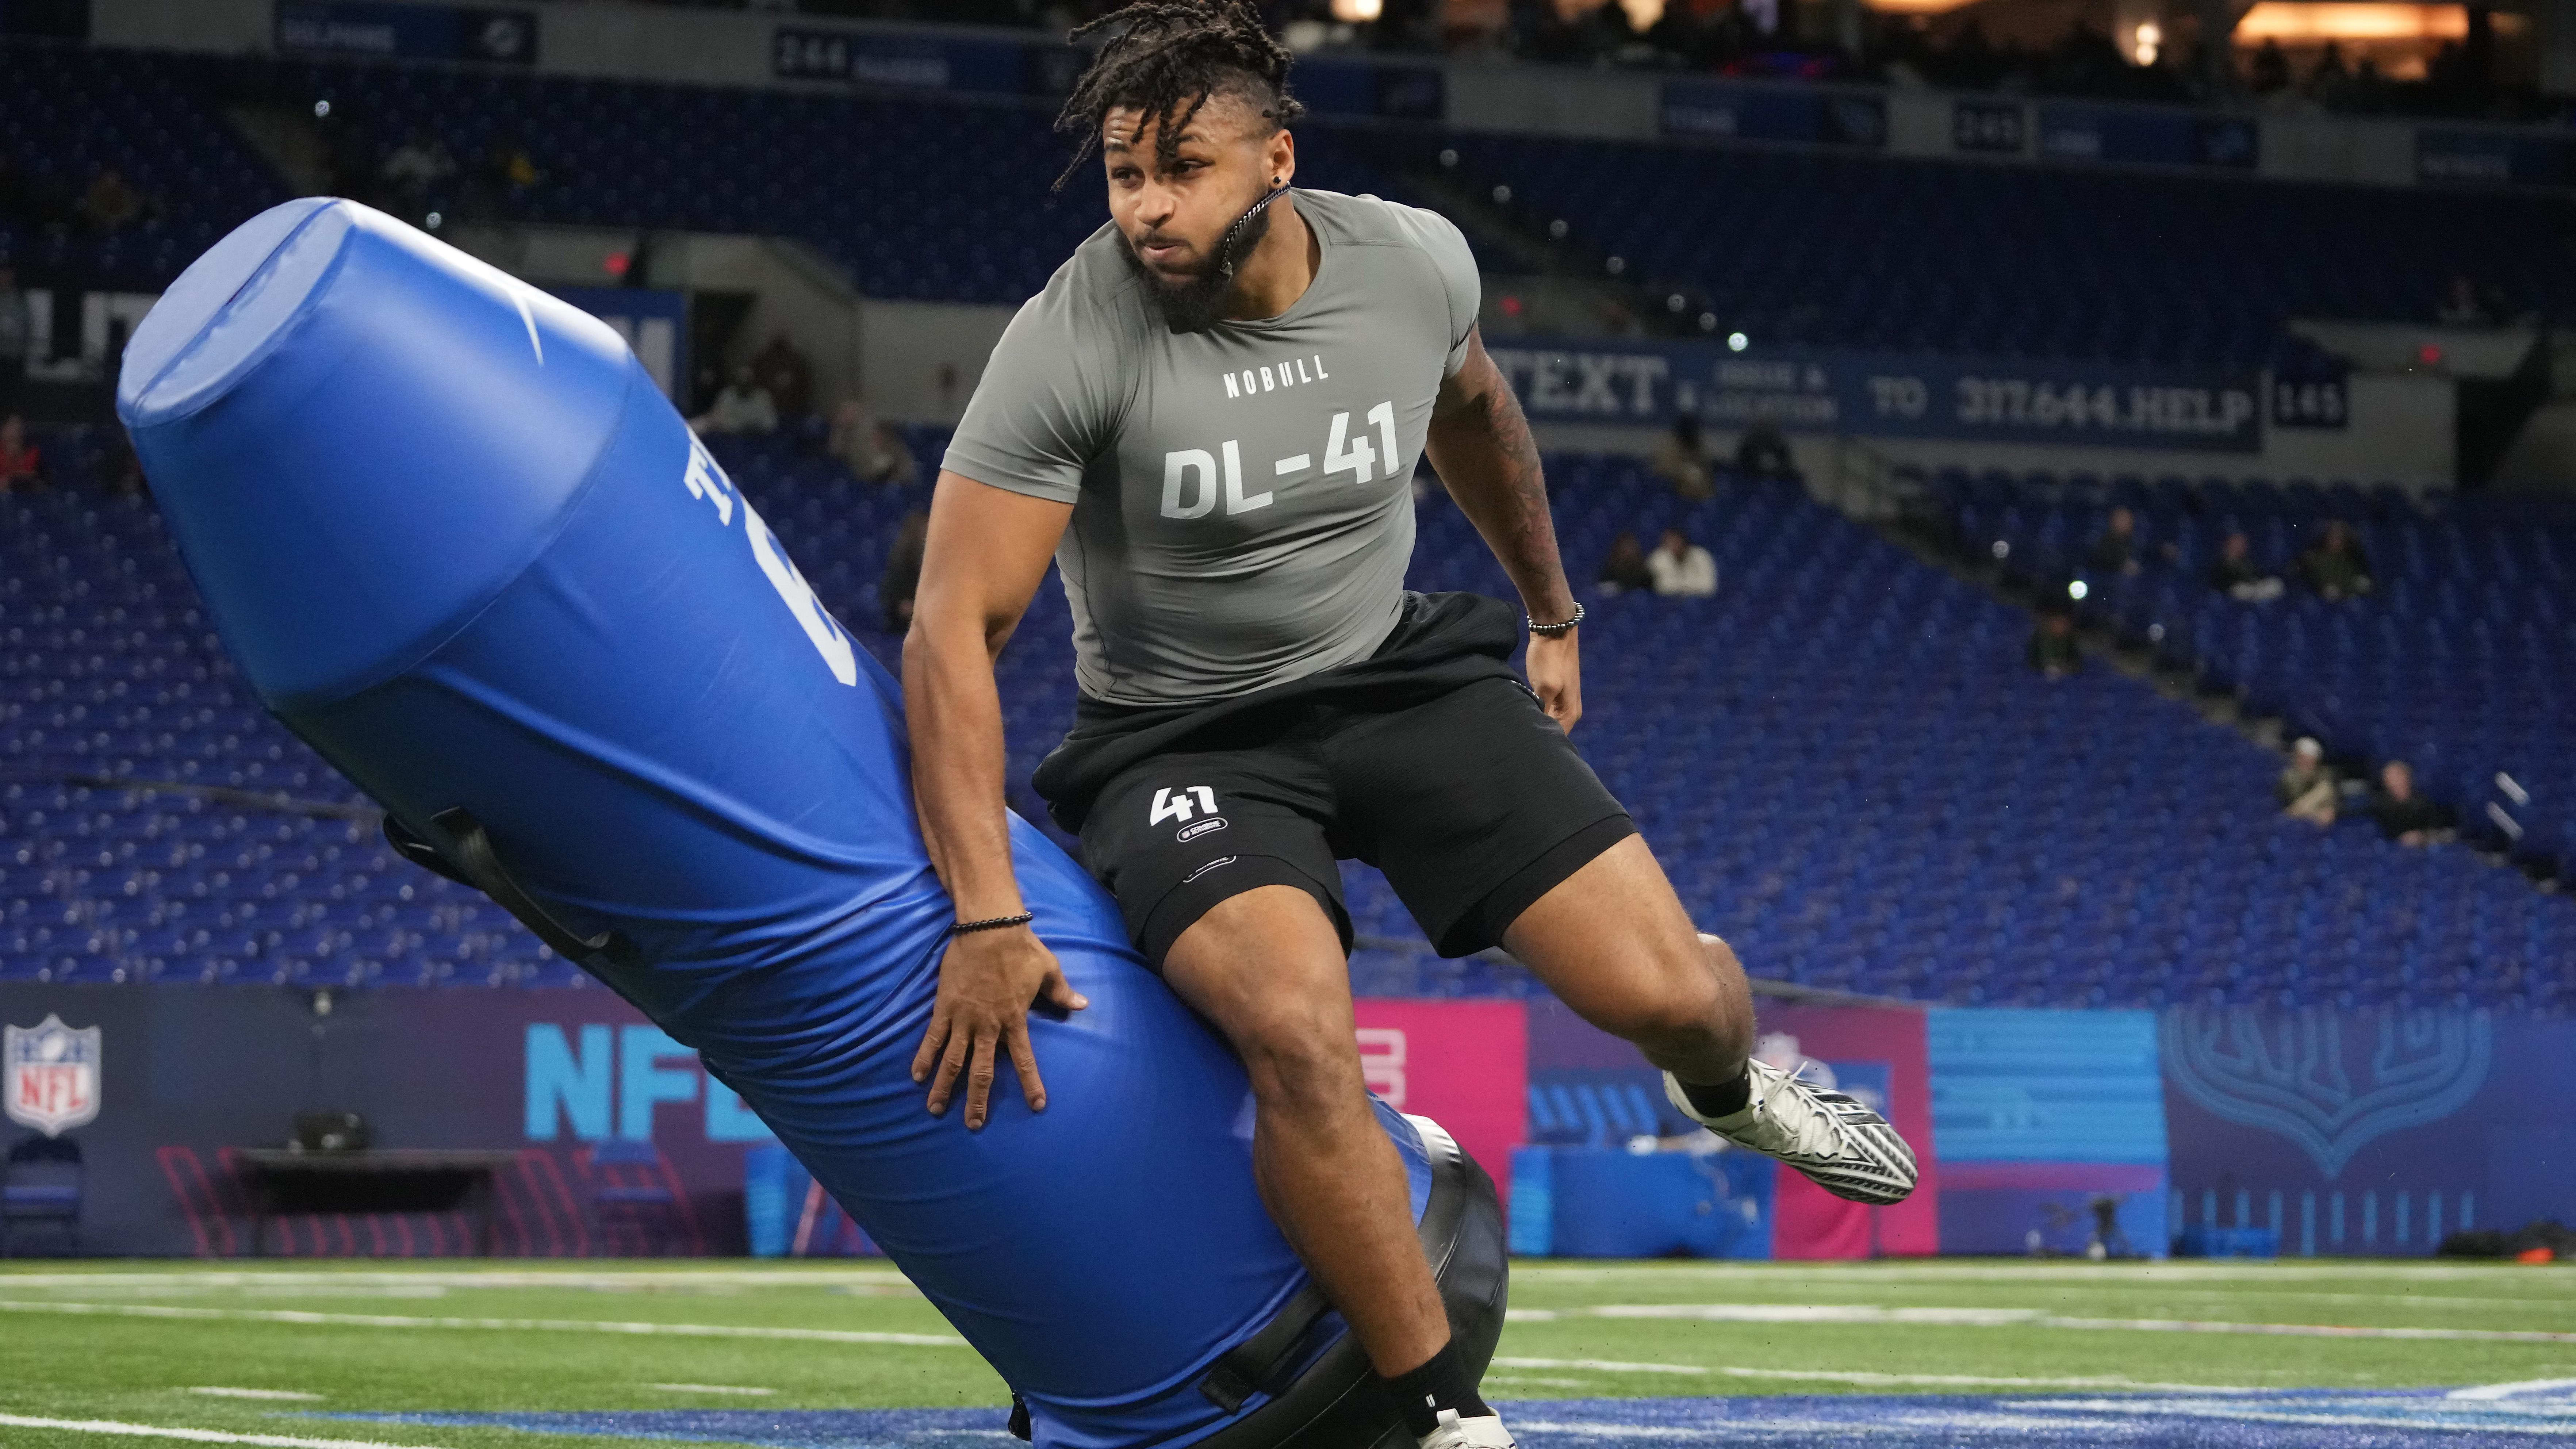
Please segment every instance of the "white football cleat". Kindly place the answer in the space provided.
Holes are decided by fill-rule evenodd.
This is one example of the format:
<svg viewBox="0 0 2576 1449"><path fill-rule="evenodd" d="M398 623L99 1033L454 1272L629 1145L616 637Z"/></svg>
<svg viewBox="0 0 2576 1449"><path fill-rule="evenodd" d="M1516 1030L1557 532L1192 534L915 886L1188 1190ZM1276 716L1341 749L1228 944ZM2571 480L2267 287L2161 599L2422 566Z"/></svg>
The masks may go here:
<svg viewBox="0 0 2576 1449"><path fill-rule="evenodd" d="M1491 1414L1462 1419L1455 1409L1445 1409L1438 1412L1438 1428L1418 1440L1421 1449L1516 1449L1515 1442L1503 1426L1499 1416Z"/></svg>
<svg viewBox="0 0 2576 1449"><path fill-rule="evenodd" d="M1723 1118L1709 1118L1693 1107L1673 1073L1664 1073L1668 1099L1684 1114L1727 1141L1788 1164L1837 1197L1872 1205L1888 1205L1904 1200L1917 1184L1917 1163L1911 1148L1882 1116L1846 1093L1814 1086L1793 1074L1756 1060L1749 1063L1752 1097L1745 1110Z"/></svg>

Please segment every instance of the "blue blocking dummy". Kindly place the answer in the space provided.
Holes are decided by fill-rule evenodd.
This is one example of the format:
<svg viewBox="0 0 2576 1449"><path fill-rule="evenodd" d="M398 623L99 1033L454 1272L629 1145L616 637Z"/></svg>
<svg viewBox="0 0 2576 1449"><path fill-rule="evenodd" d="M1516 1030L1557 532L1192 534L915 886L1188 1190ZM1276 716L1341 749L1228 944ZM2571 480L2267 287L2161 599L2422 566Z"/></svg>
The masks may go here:
<svg viewBox="0 0 2576 1449"><path fill-rule="evenodd" d="M1070 858L1015 818L1015 863L1038 929L1090 1009L1032 1025L1051 1106L1031 1114L1006 1069L984 1130L928 1115L908 1063L925 1028L952 907L931 870L912 810L897 686L821 607L771 534L609 327L392 219L346 201L301 200L257 216L196 261L137 330L123 364L118 407L222 638L262 703L384 806L407 853L480 887L649 1015L746 1100L1022 1398L1015 1424L1045 1446L1366 1446L1394 1424L1350 1340L1264 1212L1250 1170L1247 1081L1232 1054L1136 960L1114 907ZM1413 1203L1465 1346L1481 1367L1500 1328L1503 1280L1491 1185L1432 1124L1381 1112L1413 1175Z"/></svg>

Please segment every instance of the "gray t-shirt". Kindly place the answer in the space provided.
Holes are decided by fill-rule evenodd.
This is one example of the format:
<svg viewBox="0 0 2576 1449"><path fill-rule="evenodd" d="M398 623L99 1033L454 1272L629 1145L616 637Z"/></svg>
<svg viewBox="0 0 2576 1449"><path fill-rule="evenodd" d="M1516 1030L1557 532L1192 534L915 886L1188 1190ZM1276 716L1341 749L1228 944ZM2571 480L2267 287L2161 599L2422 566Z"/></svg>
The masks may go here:
<svg viewBox="0 0 2576 1449"><path fill-rule="evenodd" d="M1098 230L1018 313L997 346L944 459L946 469L990 486L1075 505L1057 557L1073 616L1079 687L1112 705L1158 706L1224 699L1366 657L1396 625L1414 534L1410 480L1440 383L1461 368L1480 299L1475 260L1456 226L1437 214L1367 197L1298 189L1294 203L1320 242L1321 260L1308 290L1281 316L1175 335L1120 252L1127 244L1113 225Z"/></svg>

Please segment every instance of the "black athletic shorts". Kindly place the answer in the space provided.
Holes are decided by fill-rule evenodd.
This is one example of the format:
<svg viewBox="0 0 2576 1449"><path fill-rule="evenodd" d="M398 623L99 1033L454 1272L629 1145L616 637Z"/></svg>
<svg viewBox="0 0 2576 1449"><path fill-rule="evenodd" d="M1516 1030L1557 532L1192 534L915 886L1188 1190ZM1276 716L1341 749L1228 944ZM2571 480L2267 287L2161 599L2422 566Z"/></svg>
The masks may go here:
<svg viewBox="0 0 2576 1449"><path fill-rule="evenodd" d="M1353 857L1379 867L1443 956L1463 956L1493 945L1521 911L1635 827L1507 662L1519 638L1519 614L1495 599L1453 594L1408 596L1400 625L1368 660L1211 705L1154 710L1122 709L1085 698L1074 729L1033 781L1060 823L1080 833L1084 863L1118 900L1131 936L1155 970L1180 934L1222 899L1266 885L1290 885L1316 897L1349 949L1353 935L1335 861Z"/></svg>

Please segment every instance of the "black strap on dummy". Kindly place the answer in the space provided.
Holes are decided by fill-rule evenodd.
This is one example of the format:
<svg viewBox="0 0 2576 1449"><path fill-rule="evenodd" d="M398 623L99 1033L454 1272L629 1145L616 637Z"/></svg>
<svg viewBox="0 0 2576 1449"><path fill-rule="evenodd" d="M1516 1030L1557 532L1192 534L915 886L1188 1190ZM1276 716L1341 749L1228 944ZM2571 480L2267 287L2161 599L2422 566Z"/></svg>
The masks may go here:
<svg viewBox="0 0 2576 1449"><path fill-rule="evenodd" d="M1278 1381L1290 1355L1317 1320L1331 1307L1319 1287L1311 1283L1291 1299L1266 1326L1222 1357L1199 1386L1202 1395L1228 1414L1235 1413L1256 1390L1276 1391L1282 1385Z"/></svg>
<svg viewBox="0 0 2576 1449"><path fill-rule="evenodd" d="M448 836L453 845L444 850L411 831L390 813L384 818L384 833L389 845L406 860L482 892L529 929L556 954L581 966L630 964L635 954L631 943L612 929L585 937L567 928L520 887L499 860L485 829L467 809L455 806L432 817L432 824Z"/></svg>

